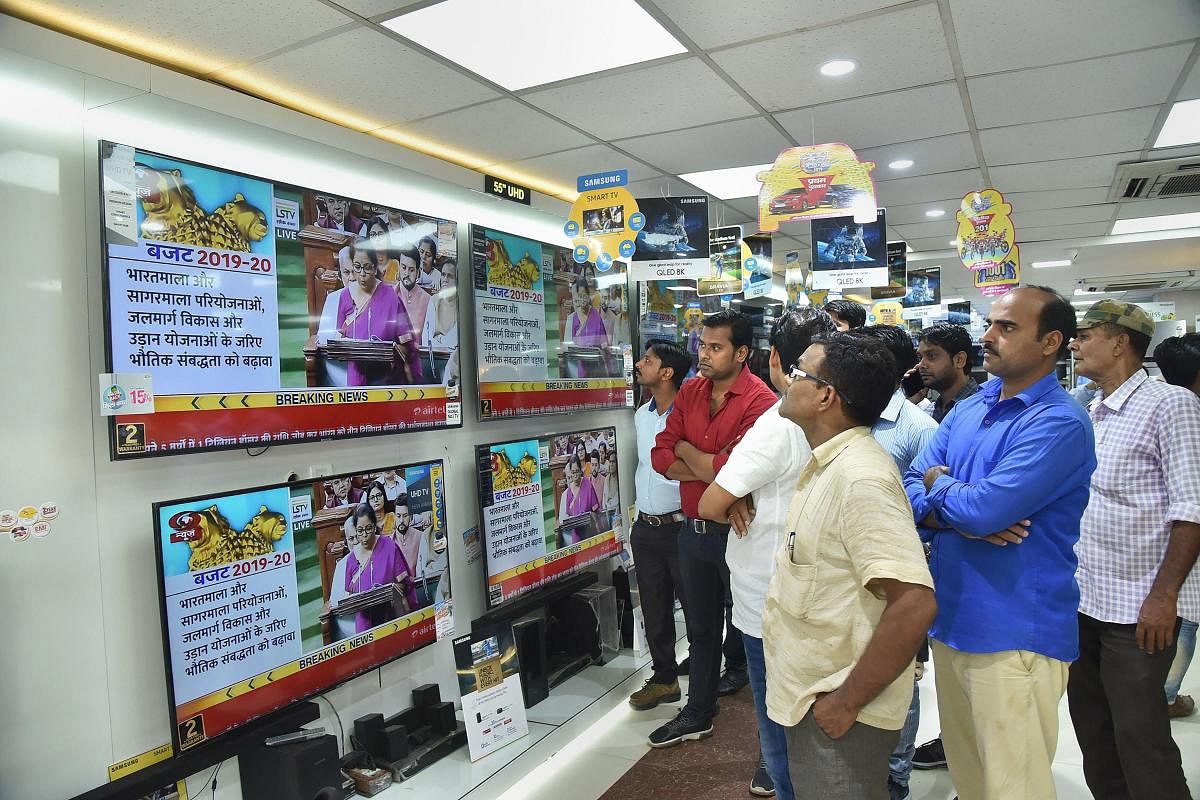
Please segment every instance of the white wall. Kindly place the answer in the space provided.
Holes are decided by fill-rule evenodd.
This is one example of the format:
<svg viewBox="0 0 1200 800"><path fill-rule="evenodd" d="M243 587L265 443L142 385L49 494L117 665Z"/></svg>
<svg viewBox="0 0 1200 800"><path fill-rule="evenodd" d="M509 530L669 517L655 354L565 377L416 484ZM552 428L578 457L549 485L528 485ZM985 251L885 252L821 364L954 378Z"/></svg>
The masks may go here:
<svg viewBox="0 0 1200 800"><path fill-rule="evenodd" d="M0 607L5 608L0 664L0 798L63 798L104 783L108 764L170 741L170 730L161 645L151 510L154 501L275 482L320 463L342 472L429 457L445 458L456 617L460 632L483 610L482 564L464 567L460 532L477 521L472 446L477 443L599 424L617 424L620 456L627 466L635 462L631 412L615 411L479 424L470 412L477 390L471 377L464 387L464 429L277 447L256 458L234 451L111 463L108 456L107 428L95 408L96 375L104 369L96 142L102 138L459 221L460 252L467 252L467 223L480 223L550 241L561 241L562 203L541 201L545 210L525 209L428 175L476 187L479 175L277 107L0 16L0 338L6 387L0 394L0 509L56 500L63 508L48 539L0 543ZM441 642L328 693L346 724L367 711L393 711L407 704L410 687L429 681L441 682L444 697L457 697L448 642ZM223 767L218 798L237 800L236 766ZM621 488L631 498L633 469L625 468ZM470 375L472 354L464 352L464 373Z"/></svg>

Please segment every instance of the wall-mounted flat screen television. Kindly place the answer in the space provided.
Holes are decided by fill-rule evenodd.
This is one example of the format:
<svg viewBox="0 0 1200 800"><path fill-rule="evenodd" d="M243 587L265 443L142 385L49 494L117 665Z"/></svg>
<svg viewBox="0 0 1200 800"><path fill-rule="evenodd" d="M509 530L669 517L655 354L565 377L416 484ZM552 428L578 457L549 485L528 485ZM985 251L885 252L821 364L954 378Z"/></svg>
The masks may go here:
<svg viewBox="0 0 1200 800"><path fill-rule="evenodd" d="M430 461L154 504L154 514L164 649L176 752L204 745L224 733L435 641L435 605L450 594L443 462Z"/></svg>
<svg viewBox="0 0 1200 800"><path fill-rule="evenodd" d="M114 459L349 437L461 425L458 371L457 224L448 220L247 175L125 145L101 141L102 202L107 371L151 376L153 413L115 413L110 443Z"/></svg>
<svg viewBox="0 0 1200 800"><path fill-rule="evenodd" d="M482 542L486 565L488 606L492 609L535 589L576 574L584 568L620 551L621 510L615 428L608 427L477 446L476 451L478 470Z"/></svg>
<svg viewBox="0 0 1200 800"><path fill-rule="evenodd" d="M594 409L633 406L632 356L626 265L618 261L602 272L593 263L575 263L570 249L472 224L470 233L480 400L479 420L487 420Z"/></svg>

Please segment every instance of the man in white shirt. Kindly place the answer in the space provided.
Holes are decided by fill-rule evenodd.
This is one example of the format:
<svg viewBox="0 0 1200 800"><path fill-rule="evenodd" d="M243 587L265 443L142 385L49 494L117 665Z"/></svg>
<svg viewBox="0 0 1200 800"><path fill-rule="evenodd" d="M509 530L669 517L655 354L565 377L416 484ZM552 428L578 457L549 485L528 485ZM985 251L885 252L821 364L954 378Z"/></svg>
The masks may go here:
<svg viewBox="0 0 1200 800"><path fill-rule="evenodd" d="M801 470L811 454L802 428L780 416L778 402L756 421L731 453L729 459L700 499L701 516L721 522L732 522L736 536L728 539L726 550L733 604L733 624L743 633L749 677L758 716L761 757L749 791L760 796L770 796L772 788L779 800L793 800L794 795L789 775L784 728L768 718L765 703L766 680L762 634L762 613L777 551L784 541L788 508ZM771 382L777 392L787 391L787 371L815 338L833 333L838 328L827 312L811 307L789 311L774 324L770 336L771 349L769 363Z"/></svg>
<svg viewBox="0 0 1200 800"><path fill-rule="evenodd" d="M677 592L683 602L678 556L678 537L683 521L678 481L668 480L653 469L650 456L658 433L664 430L676 396L691 365L691 359L681 347L664 341L652 341L634 368L635 380L652 399L634 412L638 455L635 482L637 516L632 526L630 542L634 557L647 640L652 657L654 672L643 687L630 696L630 705L639 710L651 709L664 702L676 702L681 699L675 650L674 600Z"/></svg>

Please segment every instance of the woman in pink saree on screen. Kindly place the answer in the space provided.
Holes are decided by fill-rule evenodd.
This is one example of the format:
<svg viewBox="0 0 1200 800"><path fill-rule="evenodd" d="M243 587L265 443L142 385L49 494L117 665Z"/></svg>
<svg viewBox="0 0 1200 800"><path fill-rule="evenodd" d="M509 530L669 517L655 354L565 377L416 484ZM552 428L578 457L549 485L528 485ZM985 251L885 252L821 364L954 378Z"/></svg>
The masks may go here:
<svg viewBox="0 0 1200 800"><path fill-rule="evenodd" d="M593 304L589 284L583 279L578 279L571 285L571 302L573 310L567 318L564 333L564 342L579 347L591 347L602 348L608 346L609 338L601 313Z"/></svg>
<svg viewBox="0 0 1200 800"><path fill-rule="evenodd" d="M354 298L350 292L343 294L338 304L337 327L341 336L351 339L392 342L396 355L394 362L348 361L347 386L420 384L424 381L416 336L411 323L393 288L381 282L382 267L380 254L367 240L359 239L350 249L351 264L359 286L359 299Z"/></svg>
<svg viewBox="0 0 1200 800"><path fill-rule="evenodd" d="M584 480L583 467L578 457L572 455L565 466L566 487L561 495L559 507L559 524L568 519L599 510L600 501L590 480Z"/></svg>
<svg viewBox="0 0 1200 800"><path fill-rule="evenodd" d="M355 632L362 632L409 612L418 606L412 571L400 549L391 538L378 536L378 519L370 505L364 503L355 507L352 517L352 523L346 530L350 551L346 556L345 591L351 595L394 583L400 588L400 593L392 603L384 603L356 612Z"/></svg>

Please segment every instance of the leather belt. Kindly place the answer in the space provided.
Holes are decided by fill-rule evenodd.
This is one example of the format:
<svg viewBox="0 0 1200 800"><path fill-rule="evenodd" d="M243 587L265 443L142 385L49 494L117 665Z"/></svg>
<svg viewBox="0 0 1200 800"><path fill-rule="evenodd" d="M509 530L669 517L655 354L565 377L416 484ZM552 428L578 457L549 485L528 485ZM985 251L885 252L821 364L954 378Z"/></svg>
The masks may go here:
<svg viewBox="0 0 1200 800"><path fill-rule="evenodd" d="M639 512L638 518L655 527L680 523L685 520L685 515L681 511L677 511L666 514L655 515Z"/></svg>
<svg viewBox="0 0 1200 800"><path fill-rule="evenodd" d="M699 519L688 519L688 529L697 534L716 534L728 533L731 527L729 523L720 523L709 520Z"/></svg>

